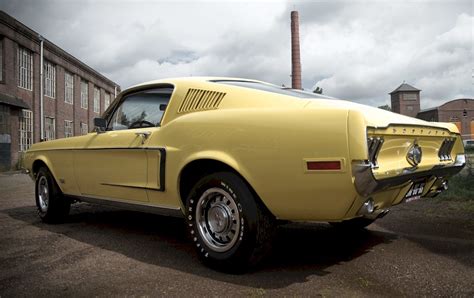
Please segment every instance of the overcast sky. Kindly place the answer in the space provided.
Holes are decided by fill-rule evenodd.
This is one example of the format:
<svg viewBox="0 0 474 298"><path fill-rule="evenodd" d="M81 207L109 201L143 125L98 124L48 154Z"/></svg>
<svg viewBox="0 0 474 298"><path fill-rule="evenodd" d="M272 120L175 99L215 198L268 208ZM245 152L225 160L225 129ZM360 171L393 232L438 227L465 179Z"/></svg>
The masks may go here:
<svg viewBox="0 0 474 298"><path fill-rule="evenodd" d="M159 78L183 76L231 76L257 79L291 86L290 11L295 9L300 12L300 28L303 87L309 90L316 85L323 88L325 94L376 106L389 103L389 93L404 81L422 90L422 108L434 106L451 99L462 97L474 97L473 70L474 24L472 0L420 1L393 0L389 1L156 1L88 1L84 0L42 1L5 0L0 2L0 8L13 16L45 37L125 88L134 84Z"/></svg>

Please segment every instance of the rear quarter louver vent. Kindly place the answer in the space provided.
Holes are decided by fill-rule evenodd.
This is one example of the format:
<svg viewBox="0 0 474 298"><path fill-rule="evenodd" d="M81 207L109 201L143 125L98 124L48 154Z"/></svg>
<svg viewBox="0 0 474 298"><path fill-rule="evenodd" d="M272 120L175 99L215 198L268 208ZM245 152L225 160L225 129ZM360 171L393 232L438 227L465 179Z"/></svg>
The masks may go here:
<svg viewBox="0 0 474 298"><path fill-rule="evenodd" d="M196 111L208 110L217 109L219 106L226 93L214 91L205 90L197 89L189 89L183 101L178 110L178 113L184 113Z"/></svg>

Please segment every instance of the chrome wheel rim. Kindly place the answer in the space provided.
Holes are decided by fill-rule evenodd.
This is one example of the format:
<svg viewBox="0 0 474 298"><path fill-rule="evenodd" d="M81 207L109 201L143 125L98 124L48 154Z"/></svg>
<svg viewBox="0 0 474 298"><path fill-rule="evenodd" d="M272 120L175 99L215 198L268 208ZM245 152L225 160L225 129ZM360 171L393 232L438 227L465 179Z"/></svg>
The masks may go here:
<svg viewBox="0 0 474 298"><path fill-rule="evenodd" d="M49 202L49 192L47 179L45 176L41 176L38 181L37 188L39 206L42 212L46 212L48 208Z"/></svg>
<svg viewBox="0 0 474 298"><path fill-rule="evenodd" d="M239 208L230 194L224 190L219 188L212 188L205 191L198 200L196 208L196 222L200 236L208 247L217 252L224 252L232 248L239 237L240 229L240 217Z"/></svg>

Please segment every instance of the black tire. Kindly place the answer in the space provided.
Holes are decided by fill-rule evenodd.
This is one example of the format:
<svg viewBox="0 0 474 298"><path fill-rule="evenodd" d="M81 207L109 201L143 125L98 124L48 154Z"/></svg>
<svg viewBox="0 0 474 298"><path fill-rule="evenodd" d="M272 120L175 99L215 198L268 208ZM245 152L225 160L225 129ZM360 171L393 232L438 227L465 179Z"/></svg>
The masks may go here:
<svg viewBox="0 0 474 298"><path fill-rule="evenodd" d="M338 229L350 231L361 230L365 228L369 225L373 223L376 219L371 219L360 217L359 218L355 218L348 220L347 220L340 222L331 222L330 224L334 227Z"/></svg>
<svg viewBox="0 0 474 298"><path fill-rule="evenodd" d="M247 184L238 175L228 172L218 172L202 178L192 189L186 201L186 215L188 231L195 247L202 262L213 269L230 273L242 273L258 264L271 248L271 243L276 227L276 221L273 216L252 192Z"/></svg>
<svg viewBox="0 0 474 298"><path fill-rule="evenodd" d="M41 167L36 175L35 192L35 197L38 214L42 221L48 223L62 223L69 214L71 202L63 196L61 191L50 171L45 167ZM46 186L46 193L44 190Z"/></svg>

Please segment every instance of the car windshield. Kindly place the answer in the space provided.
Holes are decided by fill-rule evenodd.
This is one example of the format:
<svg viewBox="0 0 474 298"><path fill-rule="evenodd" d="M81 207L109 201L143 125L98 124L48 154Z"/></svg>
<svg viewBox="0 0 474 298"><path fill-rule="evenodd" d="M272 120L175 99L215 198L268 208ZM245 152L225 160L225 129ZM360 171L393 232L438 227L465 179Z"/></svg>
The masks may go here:
<svg viewBox="0 0 474 298"><path fill-rule="evenodd" d="M326 96L319 94L306 91L289 88L285 87L281 87L276 85L251 81L227 80L211 80L211 82L219 83L236 86L254 89L262 91L270 92L285 95L301 98L308 99L333 99L332 97Z"/></svg>

